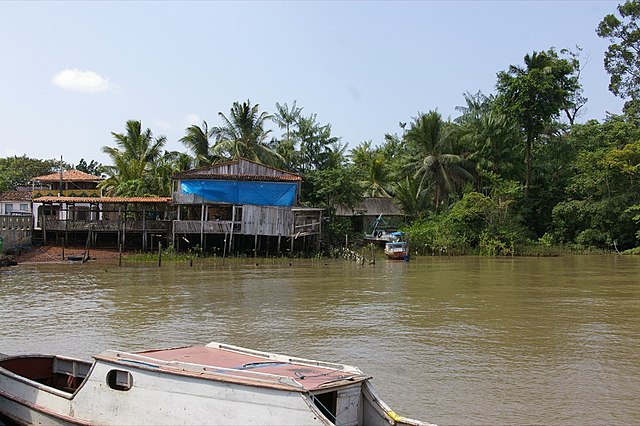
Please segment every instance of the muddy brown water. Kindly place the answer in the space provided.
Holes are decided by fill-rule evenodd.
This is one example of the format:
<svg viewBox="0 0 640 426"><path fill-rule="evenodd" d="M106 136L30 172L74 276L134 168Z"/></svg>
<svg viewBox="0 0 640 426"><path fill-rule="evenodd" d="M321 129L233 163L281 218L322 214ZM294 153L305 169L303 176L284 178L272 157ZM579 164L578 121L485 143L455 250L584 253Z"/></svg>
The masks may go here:
<svg viewBox="0 0 640 426"><path fill-rule="evenodd" d="M373 382L384 400L400 414L442 424L640 424L640 257L607 256L565 256L554 258L417 258L408 263L379 259L374 266L341 261L281 260L213 261L157 265L143 264L34 264L0 269L0 353L51 353L87 358L107 348L131 351L219 341L264 350L355 365L374 377Z"/></svg>

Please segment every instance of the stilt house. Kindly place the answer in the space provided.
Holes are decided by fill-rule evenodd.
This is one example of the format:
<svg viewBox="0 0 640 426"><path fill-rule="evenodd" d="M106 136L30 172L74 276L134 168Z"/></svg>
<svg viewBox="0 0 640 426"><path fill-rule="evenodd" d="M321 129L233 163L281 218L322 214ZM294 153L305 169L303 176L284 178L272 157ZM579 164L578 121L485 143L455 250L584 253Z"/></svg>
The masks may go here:
<svg viewBox="0 0 640 426"><path fill-rule="evenodd" d="M198 244L201 250L214 246L222 253L279 253L287 251L312 250L319 244L321 225L321 209L299 207L301 176L244 159L234 161L182 172L173 176L173 203L177 208L177 219L173 223L173 233L174 245L181 249L186 244L192 247Z"/></svg>
<svg viewBox="0 0 640 426"><path fill-rule="evenodd" d="M103 197L97 184L104 179L76 170L67 170L61 172L32 178L33 188L32 193L35 228L45 243L53 237L57 243L61 240L71 243L84 243L93 247L112 247L116 248L120 246L139 247L144 250L154 247L157 242L171 238L171 227L172 211L169 197Z"/></svg>

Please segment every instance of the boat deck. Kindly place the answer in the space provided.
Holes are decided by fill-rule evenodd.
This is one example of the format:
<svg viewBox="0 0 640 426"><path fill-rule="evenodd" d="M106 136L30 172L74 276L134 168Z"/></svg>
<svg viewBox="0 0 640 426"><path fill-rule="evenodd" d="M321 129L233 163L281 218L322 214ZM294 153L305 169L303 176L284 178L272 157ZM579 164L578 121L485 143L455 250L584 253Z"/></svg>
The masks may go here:
<svg viewBox="0 0 640 426"><path fill-rule="evenodd" d="M313 391L363 381L369 378L355 367L345 365L328 363L245 349L229 345L213 343L206 346L194 346L129 353L107 351L95 358L146 368L153 368L175 374L190 375L216 380L236 382L256 386L292 389L299 391Z"/></svg>

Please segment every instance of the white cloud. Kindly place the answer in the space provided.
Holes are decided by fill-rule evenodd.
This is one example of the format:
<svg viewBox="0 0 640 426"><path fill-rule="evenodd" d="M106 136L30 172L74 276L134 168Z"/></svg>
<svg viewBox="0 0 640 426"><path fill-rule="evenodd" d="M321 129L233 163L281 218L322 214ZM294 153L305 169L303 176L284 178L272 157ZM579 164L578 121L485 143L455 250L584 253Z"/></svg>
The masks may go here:
<svg viewBox="0 0 640 426"><path fill-rule="evenodd" d="M117 86L109 82L109 80L93 71L83 71L76 69L66 69L57 73L52 79L52 83L56 86L66 90L94 93L117 89Z"/></svg>

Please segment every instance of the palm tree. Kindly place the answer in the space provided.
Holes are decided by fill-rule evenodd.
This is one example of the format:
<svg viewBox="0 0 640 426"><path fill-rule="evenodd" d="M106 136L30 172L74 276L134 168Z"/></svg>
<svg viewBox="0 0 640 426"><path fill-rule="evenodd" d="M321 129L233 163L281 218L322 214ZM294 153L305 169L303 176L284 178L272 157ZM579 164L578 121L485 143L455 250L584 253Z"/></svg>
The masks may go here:
<svg viewBox="0 0 640 426"><path fill-rule="evenodd" d="M214 128L213 132L217 140L212 150L212 154L233 159L245 158L269 165L281 164L283 160L280 155L268 146L266 142L271 130L265 130L265 122L274 118L265 112L259 113L259 104L252 105L248 99L245 103L234 102L231 108L229 117L219 111L219 115L224 122L223 126Z"/></svg>
<svg viewBox="0 0 640 426"><path fill-rule="evenodd" d="M167 196L171 195L171 186L172 176L177 173L190 169L191 165L191 159L188 154L175 151L165 151L162 157L159 158L153 165L151 175L153 179L151 184L153 188L153 193L162 196Z"/></svg>
<svg viewBox="0 0 640 426"><path fill-rule="evenodd" d="M380 149L371 149L372 141L366 141L351 150L351 158L355 166L362 170L364 178L361 184L365 190L364 197L391 197L389 188L391 180L389 168L389 160Z"/></svg>
<svg viewBox="0 0 640 426"><path fill-rule="evenodd" d="M406 176L396 184L394 196L404 214L411 218L418 218L427 210L429 203L426 191L419 191L416 181L408 176Z"/></svg>
<svg viewBox="0 0 640 426"><path fill-rule="evenodd" d="M279 128L285 130L285 137L287 141L291 140L291 126L297 123L301 115L303 108L296 106L296 101L294 101L290 109L287 104L281 105L276 101L276 113L273 117L274 122L278 125Z"/></svg>
<svg viewBox="0 0 640 426"><path fill-rule="evenodd" d="M194 155L194 167L201 167L211 164L215 161L215 157L211 153L211 148L209 141L213 135L213 129L210 130L206 121L202 121L202 126L192 125L186 128L186 135L179 139Z"/></svg>
<svg viewBox="0 0 640 426"><path fill-rule="evenodd" d="M465 166L469 167L462 156L452 153L452 144L454 136L451 127L445 127L439 112L433 111L415 118L410 127L403 137L405 141L413 151L413 159L409 161L408 170L412 173L418 184L418 192L433 190L435 210L439 207L441 201L456 193L463 182L475 180Z"/></svg>
<svg viewBox="0 0 640 426"><path fill-rule="evenodd" d="M118 133L112 132L117 147L104 146L101 150L111 158L113 165L105 168L110 177L98 185L105 190L108 195L125 195L129 196L146 195L153 186L150 182L148 173L162 154L162 149L166 142L165 135L154 139L152 131L148 128L142 132L141 121L129 120L126 124L125 133Z"/></svg>
<svg viewBox="0 0 640 426"><path fill-rule="evenodd" d="M460 124L460 140L470 153L466 158L476 163L476 170L479 177L479 189L481 190L482 177L488 173L492 173L505 178L517 178L516 173L520 171L518 158L519 150L512 148L518 145L520 138L517 127L495 106L495 99L493 95L486 97L479 92L475 95L465 94L466 107L457 107L456 109L464 113L455 120Z"/></svg>

